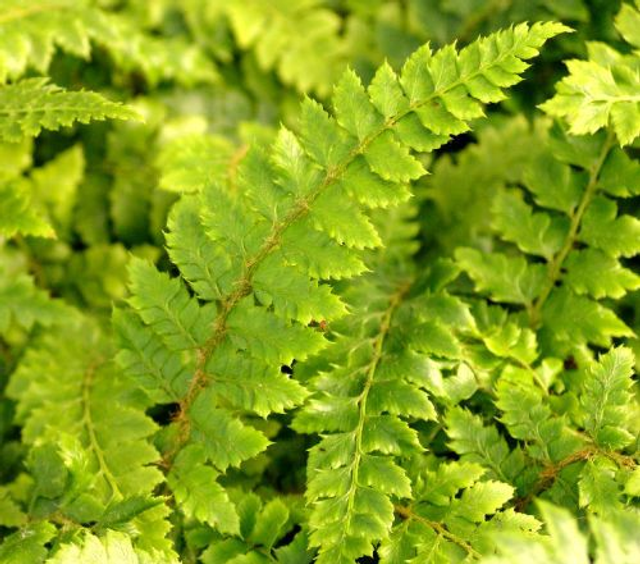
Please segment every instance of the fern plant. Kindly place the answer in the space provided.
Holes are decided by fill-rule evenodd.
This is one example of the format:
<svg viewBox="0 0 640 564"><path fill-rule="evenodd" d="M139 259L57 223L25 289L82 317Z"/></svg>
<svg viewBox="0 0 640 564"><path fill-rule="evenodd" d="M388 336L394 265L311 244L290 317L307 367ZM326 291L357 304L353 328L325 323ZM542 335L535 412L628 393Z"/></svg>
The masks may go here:
<svg viewBox="0 0 640 564"><path fill-rule="evenodd" d="M520 26L480 41L458 53L451 47L433 55L426 46L406 61L399 80L389 66L382 66L366 92L353 72L347 72L337 87L333 99L336 118L330 116L316 103L308 99L302 107L300 139L287 129L280 130L269 154L258 148L251 150L238 169L238 195L231 194L214 182L195 197L185 198L176 209L169 241L169 254L205 305L190 296L180 279L172 279L142 261L131 262L132 312L120 312L114 320L124 345L124 365L140 378L140 366L148 365L155 376L140 381L158 403L178 403L176 419L165 431L163 439L169 484L181 504L193 496L200 480L214 481L219 474L257 455L269 445L265 436L237 415L246 412L262 416L298 405L307 394L298 382L279 373L279 366L305 360L328 345L321 331L307 325L312 321L334 322L347 312L344 303L322 279L347 279L366 270L360 250L380 247L380 235L362 209L391 206L409 196L403 184L424 174L423 166L409 150L429 151L468 127L465 121L483 113L479 101L496 101L502 96L500 88L518 82L517 72L527 68L521 59L532 57L547 38L563 30L559 25ZM354 518L354 533L335 540L335 553L346 561L368 551L367 544L384 536L380 529L369 532L365 521L360 532ZM218 502L211 505L204 519L227 533L238 533L238 521L223 488L219 488ZM355 511L358 464L346 465L345 474L353 477L348 511ZM361 447L366 398L360 408L356 457L367 455ZM375 348L381 347L393 310L382 309L383 334ZM382 518L384 531L391 517L388 500ZM428 413L428 401L414 413L423 416ZM375 372L379 359L364 364ZM375 374L368 374L365 388L370 388ZM239 373L251 376L240 381L233 376ZM188 517L193 517L189 504L183 505ZM229 443L237 445L231 452L224 446ZM367 512L366 507L356 507L356 513ZM380 414L387 410L382 403L377 409Z"/></svg>
<svg viewBox="0 0 640 564"><path fill-rule="evenodd" d="M5 2L0 9L0 338L0 563L93 562L279 564L555 561L637 562L635 537L640 491L635 343L638 166L634 128L635 6L608 6L597 23L598 0L529 3L376 1L242 2L49 1ZM547 50L526 87L508 97L546 41L568 30L564 24L536 21L551 14L579 27ZM573 63L541 117L530 101L543 99L564 58L582 57L585 37L589 62ZM472 41L477 30L490 32L506 21L512 26ZM616 27L629 46L612 38ZM419 44L430 37L441 49Z"/></svg>

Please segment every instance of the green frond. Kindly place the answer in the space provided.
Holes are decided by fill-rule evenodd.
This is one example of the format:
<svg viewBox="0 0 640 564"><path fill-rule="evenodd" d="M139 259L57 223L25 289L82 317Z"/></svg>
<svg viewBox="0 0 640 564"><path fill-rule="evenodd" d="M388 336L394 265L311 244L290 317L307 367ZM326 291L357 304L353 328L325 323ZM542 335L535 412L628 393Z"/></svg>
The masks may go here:
<svg viewBox="0 0 640 564"><path fill-rule="evenodd" d="M540 264L530 264L521 256L509 256L501 253L483 254L475 249L465 248L458 248L454 254L458 262L474 281L478 291L485 292L497 301L507 303L519 304L527 306L531 305L542 289L545 277L545 270Z"/></svg>
<svg viewBox="0 0 640 564"><path fill-rule="evenodd" d="M235 535L239 534L239 517L236 509L223 488L217 481L219 474L215 469L206 464L207 457L204 451L199 446L193 445L182 450L177 457L167 480L182 511L189 518L194 518L201 522L206 523L224 533Z"/></svg>
<svg viewBox="0 0 640 564"><path fill-rule="evenodd" d="M573 342L574 351L580 342L610 347L613 338L633 336L633 332L609 307L597 301L607 297L621 298L638 286L637 276L620 262L621 258L633 257L640 251L638 231L640 223L633 215L618 213L618 202L605 194L627 197L638 172L636 164L602 134L591 138L573 137L556 128L548 133L543 146L524 172L523 181L526 192L502 188L493 198L491 225L500 239L511 244L510 253L483 253L476 249L458 248L455 253L458 263L473 281L476 289L494 301L522 306L531 328L539 330L543 355L561 356L567 354L567 343ZM534 203L526 201L530 196Z"/></svg>
<svg viewBox="0 0 640 564"><path fill-rule="evenodd" d="M217 75L211 61L197 48L178 39L162 41L140 30L126 17L120 14L111 13L96 7L86 0L6 0L0 8L0 83L21 78L30 67L42 74L46 74L57 49L87 60L92 51L92 43L96 43L110 53L116 64L127 70L141 70L150 83L155 84L164 79L175 79L187 85L215 80Z"/></svg>
<svg viewBox="0 0 640 564"><path fill-rule="evenodd" d="M234 0L230 1L201 2L191 13L192 26L202 28L205 35L223 15L227 17L238 45L243 50L250 51L263 71L275 70L282 81L302 92L314 91L322 95L327 95L345 63L347 42L341 35L341 21L337 14L317 0L303 0L294 3L278 0L272 5L266 5L259 0Z"/></svg>
<svg viewBox="0 0 640 564"><path fill-rule="evenodd" d="M161 473L150 465L158 459L157 451L146 441L156 430L156 426L144 413L134 398L126 399L126 384L114 369L110 359L112 349L98 329L88 322L78 321L57 332L44 334L27 352L13 376L7 390L8 395L17 401L17 419L23 426L23 439L27 445L55 444L66 434L80 445L68 447L86 457L87 468L95 477L92 489L102 501L129 495L150 492L162 478Z"/></svg>
<svg viewBox="0 0 640 564"><path fill-rule="evenodd" d="M621 146L630 145L640 134L640 98L638 94L640 83L637 71L638 59L640 55L636 27L640 17L640 7L624 4L616 19L616 26L621 34L635 49L632 54L624 55L607 48L605 57L597 43L588 44L589 60L570 60L565 63L570 74L556 85L557 93L553 98L542 104L541 108L551 116L562 118L569 124L571 133L578 135L594 133L603 128L610 127L615 133Z"/></svg>
<svg viewBox="0 0 640 564"><path fill-rule="evenodd" d="M448 254L458 245L482 247L490 233L491 214L487 214L487 205L505 184L520 184L528 164L535 160L544 146L547 126L545 120L535 120L532 125L520 116L504 120L490 118L475 134L475 141L454 154L443 153L433 164L432 174L423 180L428 201L433 203L433 209L426 208L425 230L428 236Z"/></svg>
<svg viewBox="0 0 640 564"><path fill-rule="evenodd" d="M530 536L497 533L496 538L498 545L498 555L481 560L487 564L504 564L508 563L529 564L544 562L551 564L560 564L570 561L579 564L586 564L592 561L589 555L588 539L581 531L576 520L567 510L556 507L547 502L539 501L539 508L546 526L547 534ZM640 524L640 520L637 514L632 512L616 512L606 518L592 517L588 520L595 540L595 562L599 564L612 564L616 562L633 563L640 555L640 545L637 538L637 529Z"/></svg>
<svg viewBox="0 0 640 564"><path fill-rule="evenodd" d="M630 349L619 347L601 356L598 362L592 366L585 380L581 403L587 417L585 421L585 429L598 445L613 450L618 450L628 445L633 439L629 426L629 414L624 407L631 402L632 375L635 359Z"/></svg>
<svg viewBox="0 0 640 564"><path fill-rule="evenodd" d="M405 376L402 369L416 359L384 341L395 312L413 279L406 267L416 231L413 214L393 216L400 238L389 227L389 216L376 216L377 209L394 207L411 197L406 185L426 173L415 151L432 150L469 127L468 121L482 115L482 104L502 97L503 88L516 83L545 40L567 29L557 24L523 24L471 44L459 52L452 46L433 54L426 46L408 60L399 76L385 66L367 89L353 71L347 71L334 90L331 114L310 99L303 103L299 136L283 126L269 147L252 147L237 165L232 185L220 173L204 180L194 171L193 194L185 195L170 216L169 253L180 274L172 278L144 261L132 259L129 305L144 323L142 327L126 315L115 316L124 349L119 358L128 372L158 401L177 393L178 412L167 431L165 459L173 466L184 449L199 448L205 464L222 473L251 459L268 447L268 438L252 424L251 415L266 416L298 406L309 393L277 369L311 358L330 345L323 327L346 325L336 351L354 346L358 352L346 365L337 364L313 384L318 393L295 423L304 432L339 432L326 438L341 462L327 462L319 445L313 454L311 544L322 547L320 559L346 561L372 551L372 545L388 534L393 518L392 497L410 497L410 486L394 457L422 449L408 420L432 420L437 416L425 390L427 383L417 374ZM457 302L452 300L430 316L426 304L407 305L409 320L398 320L398 338L410 340L408 327L417 328L411 346L418 360L433 351L429 335L441 334L437 355L455 359L458 345L447 338L460 314ZM370 254L390 231L389 243L400 239L406 247L392 245L378 256L388 258L399 268L364 282L362 297L343 298L325 279L348 279L377 264ZM322 485L339 467L346 496L336 503L337 490ZM363 333L344 316L352 310L373 316ZM185 500L192 495L188 482L202 477L173 482ZM207 510L193 509L197 519L216 520ZM186 369L193 372L185 391L180 380ZM177 162L174 170L184 170L185 162ZM198 296L192 298L183 278Z"/></svg>
<svg viewBox="0 0 640 564"><path fill-rule="evenodd" d="M445 422L450 448L460 456L462 461L481 465L488 473L488 477L508 483L514 483L517 476L521 475L525 470L525 460L521 449L510 450L504 437L500 435L495 426L485 426L480 418L461 408L456 408L448 411Z"/></svg>
<svg viewBox="0 0 640 564"><path fill-rule="evenodd" d="M160 272L150 263L142 259L132 258L129 264L129 271L133 296L129 300L130 305L134 308L146 325L152 328L153 332L161 337L170 350L194 349L203 344L207 338L207 331L213 319L213 311L200 307L196 300L190 297L186 289L179 280L169 278L166 274Z"/></svg>
<svg viewBox="0 0 640 564"><path fill-rule="evenodd" d="M440 465L434 470L422 470L416 480L421 484L415 496L415 501L408 507L396 506L396 513L401 519L388 539L384 540L379 550L381 561L386 564L399 564L403 562L466 562L479 559L483 553L490 554L496 548L491 538L496 531L508 531L531 534L541 526L534 517L516 514L512 509L502 508L511 498L514 492L512 486L493 480L480 481L484 471L478 465L454 462Z"/></svg>
<svg viewBox="0 0 640 564"><path fill-rule="evenodd" d="M87 123L94 120L114 119L138 119L138 115L130 109L118 103L112 102L97 93L81 91L77 92L68 91L54 85L48 84L48 79L34 78L23 80L0 87L0 140L15 142L26 136L37 136L43 128L55 130L69 126L76 122Z"/></svg>

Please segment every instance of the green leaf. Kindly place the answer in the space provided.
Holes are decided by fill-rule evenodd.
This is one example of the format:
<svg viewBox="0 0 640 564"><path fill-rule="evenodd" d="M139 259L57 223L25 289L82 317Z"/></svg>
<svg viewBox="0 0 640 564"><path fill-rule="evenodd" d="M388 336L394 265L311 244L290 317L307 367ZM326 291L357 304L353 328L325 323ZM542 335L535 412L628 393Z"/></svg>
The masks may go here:
<svg viewBox="0 0 640 564"><path fill-rule="evenodd" d="M44 546L55 536L55 526L45 521L25 527L17 532L10 535L5 538L0 546L0 561L7 564L23 564L27 562L36 564L43 563L49 550Z"/></svg>
<svg viewBox="0 0 640 564"><path fill-rule="evenodd" d="M212 468L206 465L206 456L203 448L196 445L190 445L180 451L173 464L167 479L168 484L174 494L176 500L180 505L180 509L187 517L196 519L207 524L223 533L238 535L240 523L236 509L222 486L217 481L219 474Z"/></svg>
<svg viewBox="0 0 640 564"><path fill-rule="evenodd" d="M616 217L618 212L616 203L604 197L597 197L591 204L584 215L579 237L581 241L601 250L614 257L631 257L640 252L640 220L630 215L623 215Z"/></svg>
<svg viewBox="0 0 640 564"><path fill-rule="evenodd" d="M358 76L351 70L346 70L336 87L333 98L333 103L338 123L345 129L361 141L374 132L382 123L382 118L375 109L366 93Z"/></svg>
<svg viewBox="0 0 640 564"><path fill-rule="evenodd" d="M581 472L578 484L579 492L579 505L588 511L603 516L607 516L621 507L620 499L621 489L620 485L616 482L615 475L617 468L612 462L602 458L598 458L587 462Z"/></svg>
<svg viewBox="0 0 640 564"><path fill-rule="evenodd" d="M573 251L567 258L564 265L567 271L564 277L564 283L571 287L577 294L587 294L596 299L609 298L620 299L630 291L633 291L640 287L640 277L632 271L622 266L619 261L601 251L591 248L578 251Z"/></svg>
<svg viewBox="0 0 640 564"><path fill-rule="evenodd" d="M410 153L406 147L399 143L393 133L389 132L385 132L368 145L365 151L364 155L372 170L386 180L397 182L407 182L418 179L426 173L422 165Z"/></svg>
<svg viewBox="0 0 640 564"><path fill-rule="evenodd" d="M129 264L132 296L129 300L130 305L134 308L146 324L150 326L160 336L171 350L191 349L199 346L208 338L209 324L212 320L212 309L201 308L195 299L191 298L180 281L160 272L148 261L133 257Z"/></svg>
<svg viewBox="0 0 640 564"><path fill-rule="evenodd" d="M592 366L585 380L581 403L586 415L585 427L587 431L597 444L605 448L614 449L621 449L627 445L633 440L633 436L628 428L630 421L630 414L628 408L632 398L631 392L633 368L635 363L634 355L629 348L619 347L600 357L599 361Z"/></svg>
<svg viewBox="0 0 640 564"><path fill-rule="evenodd" d="M71 125L75 122L86 123L94 120L117 119L127 120L140 118L135 112L125 106L108 100L99 94L91 92L71 92L47 83L48 79L33 78L0 87L0 139L15 142L26 136L37 136L42 129L56 130Z"/></svg>
<svg viewBox="0 0 640 564"><path fill-rule="evenodd" d="M294 359L303 360L309 356L318 352L326 346L326 341L320 333L310 328L297 324L288 322L278 317L263 307L254 306L246 298L229 316L227 323L232 338L239 348L247 350L250 355L280 365L284 364L289 365Z"/></svg>
<svg viewBox="0 0 640 564"><path fill-rule="evenodd" d="M187 391L191 375L193 370L193 366L185 363L179 355L169 350L160 338L154 333L147 330L139 318L131 312L114 308L112 319L113 326L121 348L116 358L119 364L127 374L134 378L138 385L157 403L166 403L178 401Z"/></svg>
<svg viewBox="0 0 640 564"><path fill-rule="evenodd" d="M560 250L568 233L568 222L545 213L534 213L532 208L514 191L500 191L494 200L492 208L493 216L493 227L499 232L502 239L515 243L525 253L541 256L549 260Z"/></svg>
<svg viewBox="0 0 640 564"><path fill-rule="evenodd" d="M543 324L552 331L558 339L575 344L583 342L587 342L606 347L610 346L612 337L632 336L632 331L612 311L586 297L576 295L564 288L560 288L552 291L542 310Z"/></svg>
<svg viewBox="0 0 640 564"><path fill-rule="evenodd" d="M575 174L568 165L564 164L554 155L544 151L540 156L535 159L525 172L525 180L527 188L531 191L537 203L543 207L563 212L571 215L578 204L583 191L586 186L586 180L583 175Z"/></svg>
<svg viewBox="0 0 640 564"><path fill-rule="evenodd" d="M206 372L210 377L209 389L225 401L229 402L235 407L254 412L258 415L265 418L272 413L282 413L299 405L304 401L308 393L297 380L293 379L282 373L279 366L272 366L255 359L232 353L227 349L223 348L219 354L213 355L206 365Z"/></svg>
<svg viewBox="0 0 640 564"><path fill-rule="evenodd" d="M191 407L189 412L191 428L191 441L197 444L201 444L208 459L220 472L224 472L229 466L237 466L266 449L270 443L263 434L252 427L246 425L229 411L216 406L215 395L211 390L205 390L196 399Z"/></svg>
<svg viewBox="0 0 640 564"><path fill-rule="evenodd" d="M456 250L455 255L458 262L474 281L478 291L487 293L494 299L501 302L527 305L531 304L541 291L546 275L545 267L536 263L531 265L521 256L509 256L497 253L483 255L478 251L468 248L461 248Z"/></svg>

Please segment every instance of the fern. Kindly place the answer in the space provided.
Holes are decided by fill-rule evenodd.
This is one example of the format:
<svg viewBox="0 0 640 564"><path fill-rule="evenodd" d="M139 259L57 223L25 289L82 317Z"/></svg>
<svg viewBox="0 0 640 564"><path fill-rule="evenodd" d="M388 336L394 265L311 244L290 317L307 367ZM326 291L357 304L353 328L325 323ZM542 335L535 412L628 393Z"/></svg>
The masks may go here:
<svg viewBox="0 0 640 564"><path fill-rule="evenodd" d="M47 85L47 79L27 79L22 81L0 88L0 139L12 142L18 141L24 136L37 136L43 128L56 130L63 126L68 126L77 121L84 123L97 119L101 120L109 118L130 119L137 117L135 113L123 106L109 101L97 94L90 92L67 92L53 85Z"/></svg>
<svg viewBox="0 0 640 564"><path fill-rule="evenodd" d="M81 536L83 523L105 523L105 530L118 527L127 522L138 530L137 550L171 559L173 553L162 533L154 546L148 546L149 540L145 535L152 528L166 532L166 526L161 523L165 511L149 496L162 477L161 473L150 465L157 459L157 452L146 440L155 430L155 425L143 412L144 404L128 394L125 380L114 373L110 344L92 323L81 318L65 324L63 334L47 334L32 345L20 363L7 390L8 395L17 401L17 418L24 425L23 441L32 448L27 463L33 479L28 491L29 511L55 523L60 518L70 521ZM91 536L59 551L55 557L64 561L102 551L118 553L116 546L109 548L111 532L106 531L105 544ZM130 536L113 544L133 553ZM121 464L124 456L128 463Z"/></svg>
<svg viewBox="0 0 640 564"><path fill-rule="evenodd" d="M159 41L150 35L141 32L125 17L96 8L87 0L7 0L0 9L0 83L20 78L30 66L43 74L48 71L56 47L86 60L90 55L92 41L108 50L119 65L128 70L141 69L152 85L164 79L175 79L187 84L204 81L209 82L215 79L216 74L211 62L196 47L186 45L179 41Z"/></svg>
<svg viewBox="0 0 640 564"><path fill-rule="evenodd" d="M434 55L425 46L407 61L399 80L389 66L382 67L366 92L356 75L348 71L336 88L333 101L336 117L331 117L316 103L307 99L302 107L300 139L287 129L280 130L269 154L255 147L238 166L238 195L230 194L217 184L206 186L192 203L179 204L188 215L174 226L170 240L172 247L204 248L207 238L215 244L215 253L208 257L174 252L172 256L188 280L214 298L202 306L190 295L182 281L157 272L152 265L135 260L130 268L132 297L128 302L144 324L131 325L124 315L116 318L116 327L128 350L142 356L159 349L162 353L146 360L157 375L192 373L191 379L170 386L181 408L169 430L165 459L172 467L187 449L211 465L210 475L238 465L263 451L269 443L261 433L237 416L234 409L266 416L268 409L281 411L304 399L304 389L278 373L278 366L316 354L328 344L324 336L307 325L313 320L335 321L346 313L343 303L319 278L347 278L364 270L360 250L379 247L382 239L362 208L388 206L407 197L403 184L425 173L422 164L411 155L410 149L429 151L468 127L465 120L482 114L480 101L496 101L503 96L501 88L519 81L517 74L527 67L520 59L532 57L546 39L564 29L554 24L535 25L530 28L524 25L480 41L459 53L450 47ZM169 474L169 483L184 493L195 490L196 484L174 467ZM146 391L156 397L166 387L159 378ZM154 343L152 348L136 345L127 334L135 332L138 343ZM241 385L234 374L251 374ZM229 452L223 445L237 445ZM170 364L181 369L164 370ZM165 359L159 367L154 359ZM426 403L420 414L429 412Z"/></svg>
<svg viewBox="0 0 640 564"><path fill-rule="evenodd" d="M314 91L325 97L346 66L347 43L341 36L341 20L338 14L326 7L321 0L306 0L293 3L280 0L269 4L258 1L204 2L200 0L190 0L182 8L190 26L202 41L207 43L223 57L227 58L231 55L223 51L220 42L211 41L212 32L220 35L221 17L225 16L239 48L250 53L255 59L259 68L265 71L275 70L282 81L302 92Z"/></svg>
<svg viewBox="0 0 640 564"><path fill-rule="evenodd" d="M640 223L632 216L617 214L618 204L609 196L628 197L632 195L624 186L631 186L638 167L609 137L602 135L583 141L556 131L549 140L549 150L531 165L525 176L526 189L538 206L532 207L517 189L501 191L493 201L493 227L502 239L516 245L523 256L494 253L484 258L476 249L462 248L455 251L459 263L475 282L477 289L499 302L514 304L526 312L530 326L540 330L546 353L558 356L570 355L582 343L610 346L612 337L631 336L631 331L613 312L597 301L604 297L620 297L638 287L638 277L620 264L619 257L633 257L638 251L636 234ZM526 255L540 257L546 264L524 259ZM595 271L603 272L596 277L588 276ZM571 165L581 168L581 172L572 171ZM575 249L576 244L582 244L584 249Z"/></svg>
<svg viewBox="0 0 640 564"><path fill-rule="evenodd" d="M425 209L425 232L430 238L429 242L448 254L461 245L485 246L491 234L490 225L491 216L487 214L484 203L506 184L521 183L527 165L534 160L544 146L545 126L539 119L532 127L525 119L519 116L513 119L492 120L490 115L489 123L478 130L476 141L455 154L445 154L434 163L432 175L424 179L425 191L429 202L434 204Z"/></svg>
<svg viewBox="0 0 640 564"><path fill-rule="evenodd" d="M611 562L632 562L640 556L640 549L635 532L638 526L638 515L633 513L617 513L608 519L590 518L590 524L593 530L596 544L595 559L590 559L587 540L581 532L575 519L566 511L555 507L547 503L540 502L540 508L549 534L530 538L513 535L499 535L499 556L482 559L488 564L496 564L510 562L521 563L546 562L559 564L568 561L579 563L586 563L594 561L598 564L605 564Z"/></svg>
<svg viewBox="0 0 640 564"><path fill-rule="evenodd" d="M497 532L530 533L537 531L541 524L532 516L515 513L512 508L502 508L513 494L513 488L503 483L491 480L479 481L485 471L477 465L466 463L449 463L427 470L421 469L414 479L417 486L415 502L409 507L398 506L395 510L402 520L394 529L391 537L380 548L380 561L384 563L417 562L423 561L440 562L460 562L479 559L484 552L489 553L494 550L493 537ZM428 461L419 461L420 466Z"/></svg>
<svg viewBox="0 0 640 564"><path fill-rule="evenodd" d="M640 492L637 385L634 374L639 280L635 267L639 168L634 150L632 106L612 102L594 128L575 136L577 113L596 110L586 97L606 84L624 90L634 79L637 8L625 3L614 23L615 7L583 2L404 1L206 2L8 1L0 7L0 107L12 112L0 134L0 420L0 562L187 562L220 563L433 562L638 560L633 535ZM564 58L582 57L586 38L588 62L570 68L599 66L596 75L570 74L545 108L551 117L538 117L534 105L547 94ZM516 24L554 14L579 28L544 53L530 82L506 98L546 40L569 28L555 23ZM471 36L513 22L512 27L470 43ZM296 91L320 96L298 104ZM67 124L122 118L69 129ZM101 91L128 105L109 103Z"/></svg>
<svg viewBox="0 0 640 564"><path fill-rule="evenodd" d="M570 126L571 133L576 134L594 133L603 128L610 126L615 133L621 145L629 145L640 133L640 101L637 94L639 86L637 73L638 53L640 46L640 37L637 26L640 21L640 4L636 3L635 8L628 4L623 5L616 19L616 27L621 35L635 50L632 54L624 55L605 45L596 42L588 44L589 61L571 60L566 63L570 74L558 84L556 96L541 106L550 115L564 118Z"/></svg>

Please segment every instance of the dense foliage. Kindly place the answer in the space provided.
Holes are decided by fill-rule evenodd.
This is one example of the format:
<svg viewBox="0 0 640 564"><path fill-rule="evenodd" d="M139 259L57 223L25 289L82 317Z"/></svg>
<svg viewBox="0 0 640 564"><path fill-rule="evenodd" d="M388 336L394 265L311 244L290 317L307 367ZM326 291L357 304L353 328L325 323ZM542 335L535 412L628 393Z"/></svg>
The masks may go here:
<svg viewBox="0 0 640 564"><path fill-rule="evenodd" d="M0 563L65 563L341 564L366 563L636 563L640 561L640 413L635 375L640 351L640 283L636 256L640 251L640 1L556 0L3 0L0 11Z"/></svg>

